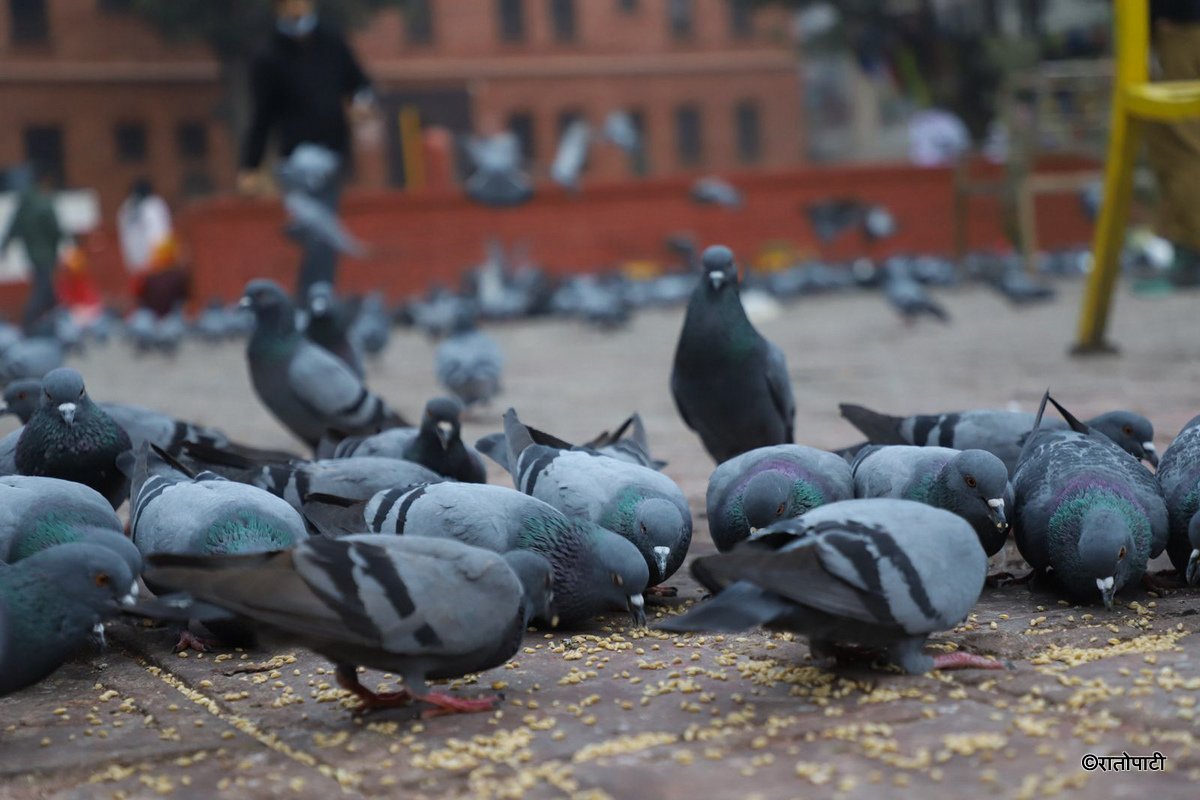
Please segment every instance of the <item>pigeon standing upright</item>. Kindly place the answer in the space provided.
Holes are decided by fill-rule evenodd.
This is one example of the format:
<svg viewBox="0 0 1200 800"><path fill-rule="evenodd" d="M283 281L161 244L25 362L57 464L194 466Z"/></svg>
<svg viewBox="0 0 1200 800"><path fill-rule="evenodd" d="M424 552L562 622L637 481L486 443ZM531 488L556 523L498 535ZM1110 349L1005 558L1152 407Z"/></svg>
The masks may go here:
<svg viewBox="0 0 1200 800"><path fill-rule="evenodd" d="M1126 452L1070 415L1046 393L1020 458L1013 482L1015 493L1014 538L1023 557L1037 573L1052 569L1055 578L1071 595L1085 600L1100 597L1109 609L1115 594L1143 577L1148 560L1160 554L1167 545L1169 528L1167 509L1154 476ZM1039 426L1048 401L1056 405L1072 429L1067 431L1044 430Z"/></svg>
<svg viewBox="0 0 1200 800"><path fill-rule="evenodd" d="M294 306L279 285L269 280L254 280L247 285L242 302L254 311L257 324L246 348L252 382L257 396L276 418L296 436L314 448L327 429L335 429L347 434L370 434L386 428L406 425L403 419L381 398L371 392L345 363L324 349L306 340L296 329Z"/></svg>
<svg viewBox="0 0 1200 800"><path fill-rule="evenodd" d="M318 281L309 286L306 301L309 320L303 332L306 338L339 358L361 379L364 374L361 356L349 334L354 320L354 313L344 300L336 296L332 286L328 281Z"/></svg>
<svg viewBox="0 0 1200 800"><path fill-rule="evenodd" d="M821 505L854 498L854 482L848 462L835 454L800 445L782 444L748 451L717 466L709 480L706 496L706 506L711 536L719 551L727 552L737 543L748 538L757 529L764 528L780 519L795 518Z"/></svg>
<svg viewBox="0 0 1200 800"><path fill-rule="evenodd" d="M1163 455L1155 474L1167 507L1170 531L1167 552L1179 575L1190 585L1200 584L1200 416L1196 416L1186 424Z"/></svg>
<svg viewBox="0 0 1200 800"><path fill-rule="evenodd" d="M102 630L103 621L116 615L122 605L131 604L137 591L136 576L122 557L108 548L88 543L71 543L45 549L13 565L0 564L0 696L14 692L40 680L52 672Z"/></svg>
<svg viewBox="0 0 1200 800"><path fill-rule="evenodd" d="M856 498L897 498L920 502L952 512L966 519L975 531L986 554L990 557L1002 549L1009 533L1006 507L1011 507L1012 493L1007 470L999 459L986 451L896 445L864 448L851 466Z"/></svg>
<svg viewBox="0 0 1200 800"><path fill-rule="evenodd" d="M489 403L501 390L504 359L499 346L493 338L476 327L474 315L464 310L457 317L450 335L440 342L435 352L435 371L439 382L460 400L469 409L475 405Z"/></svg>
<svg viewBox="0 0 1200 800"><path fill-rule="evenodd" d="M706 450L719 463L753 448L793 442L795 406L784 356L779 348L762 337L747 317L739 296L737 267L729 248L713 245L702 256L702 277L691 297L675 354L670 389L684 423L698 434Z"/></svg>
<svg viewBox="0 0 1200 800"><path fill-rule="evenodd" d="M43 380L43 395L41 403L23 430L17 444L15 462L20 474L62 478L87 485L99 492L116 509L128 495L128 483L116 464L118 456L132 447L129 435L87 395L82 377L77 371L63 367L47 373Z"/></svg>
<svg viewBox="0 0 1200 800"><path fill-rule="evenodd" d="M1001 668L1001 663L960 651L929 656L922 650L929 634L950 629L966 618L982 591L988 562L968 524L954 514L910 501L891 499L856 499L824 505L800 517L776 523L728 553L698 558L692 565L694 576L716 596L660 626L667 631L738 631L758 625L794 631L807 637L814 659L825 660L838 656L839 645L856 645L886 651L891 661L910 675L931 670L968 667Z"/></svg>

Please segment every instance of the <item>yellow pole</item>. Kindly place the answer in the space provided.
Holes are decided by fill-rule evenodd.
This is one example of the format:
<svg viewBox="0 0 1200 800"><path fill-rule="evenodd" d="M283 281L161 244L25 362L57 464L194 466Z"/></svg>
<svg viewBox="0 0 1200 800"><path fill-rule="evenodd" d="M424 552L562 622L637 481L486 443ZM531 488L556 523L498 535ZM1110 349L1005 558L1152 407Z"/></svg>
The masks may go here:
<svg viewBox="0 0 1200 800"><path fill-rule="evenodd" d="M405 105L399 111L398 120L407 189L419 191L426 187L426 180L424 158L424 148L421 130L419 109L412 105Z"/></svg>

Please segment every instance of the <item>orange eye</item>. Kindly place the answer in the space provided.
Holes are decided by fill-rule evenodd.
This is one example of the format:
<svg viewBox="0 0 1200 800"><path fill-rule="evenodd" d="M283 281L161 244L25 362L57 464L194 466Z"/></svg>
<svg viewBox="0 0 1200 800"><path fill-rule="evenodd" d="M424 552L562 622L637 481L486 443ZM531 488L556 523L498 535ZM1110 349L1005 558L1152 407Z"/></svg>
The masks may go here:
<svg viewBox="0 0 1200 800"><path fill-rule="evenodd" d="M1118 552L1118 560L1122 560L1126 557L1127 553L1126 549L1123 545Z"/></svg>
<svg viewBox="0 0 1200 800"><path fill-rule="evenodd" d="M786 503L780 503L777 508L776 515L777 517L781 517L785 513L786 509Z"/></svg>
<svg viewBox="0 0 1200 800"><path fill-rule="evenodd" d="M110 582L110 576L106 573L98 573L94 578L95 585L99 588L105 588L109 586Z"/></svg>
<svg viewBox="0 0 1200 800"><path fill-rule="evenodd" d="M1127 425L1122 428L1124 434L1131 436L1133 435L1133 430L1131 426Z"/></svg>
<svg viewBox="0 0 1200 800"><path fill-rule="evenodd" d="M976 480L973 476L967 475L969 476L965 476L965 482L968 487L972 488L976 488L977 484Z"/></svg>

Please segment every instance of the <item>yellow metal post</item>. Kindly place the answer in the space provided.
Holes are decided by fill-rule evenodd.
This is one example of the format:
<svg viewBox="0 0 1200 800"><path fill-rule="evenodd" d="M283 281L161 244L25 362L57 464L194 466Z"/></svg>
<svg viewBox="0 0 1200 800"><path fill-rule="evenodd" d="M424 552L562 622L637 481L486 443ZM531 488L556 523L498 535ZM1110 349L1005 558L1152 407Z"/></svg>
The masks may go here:
<svg viewBox="0 0 1200 800"><path fill-rule="evenodd" d="M424 144L422 139L419 110L414 105L405 105L399 110L398 119L406 188L410 190L423 190L426 186L424 155Z"/></svg>

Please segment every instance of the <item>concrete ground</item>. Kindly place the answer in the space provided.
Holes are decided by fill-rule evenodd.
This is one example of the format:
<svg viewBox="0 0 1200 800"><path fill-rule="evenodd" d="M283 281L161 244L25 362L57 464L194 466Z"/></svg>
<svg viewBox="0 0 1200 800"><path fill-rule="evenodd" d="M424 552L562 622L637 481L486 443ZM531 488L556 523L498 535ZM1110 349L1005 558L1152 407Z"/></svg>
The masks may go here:
<svg viewBox="0 0 1200 800"><path fill-rule="evenodd" d="M989 654L1007 662L1008 670L907 676L862 666L826 672L811 665L806 644L787 635L677 636L628 629L623 616L599 621L584 631L529 632L523 650L506 667L458 682L450 690L467 696L500 690L507 698L494 713L416 721L406 709L356 718L323 660L303 651L174 655L167 632L114 623L107 652L82 656L40 684L0 701L0 798L283 797L877 798L1197 797L1200 793L1200 645L1197 592L1128 593L1115 611L1076 606L1024 587L987 590L968 621L930 645ZM1160 449L1200 407L1200 346L1196 295L1153 300L1119 296L1112 334L1124 351L1119 357L1076 361L1065 355L1076 321L1080 287L1068 284L1054 305L1017 311L981 289L942 293L955 321L904 326L874 294L802 300L759 327L787 352L799 407L797 439L828 448L855 442L855 432L836 415L838 401L854 401L895 413L1016 404L1030 410L1047 386L1081 417L1124 406L1152 417ZM641 410L655 451L687 494L697 521L693 554L711 553L702 501L712 463L675 414L666 385L682 310L642 312L627 329L604 335L564 321L511 325L494 331L508 355L505 394L496 408L468 425L469 439L497 427L498 413L511 403L529 423L569 439L583 439ZM132 357L120 343L76 359L95 398L140 402L221 427L242 440L267 447L292 444L251 395L240 347L188 344L176 360ZM412 415L434 391L431 343L412 333L399 336L369 381ZM1087 771L1082 758L1123 754L1165 757L1163 771ZM684 570L673 579L681 599L654 616L672 613L701 594ZM370 674L367 685L392 683L389 676Z"/></svg>

